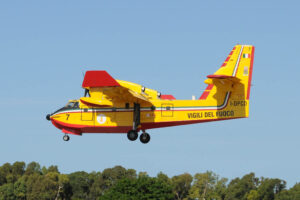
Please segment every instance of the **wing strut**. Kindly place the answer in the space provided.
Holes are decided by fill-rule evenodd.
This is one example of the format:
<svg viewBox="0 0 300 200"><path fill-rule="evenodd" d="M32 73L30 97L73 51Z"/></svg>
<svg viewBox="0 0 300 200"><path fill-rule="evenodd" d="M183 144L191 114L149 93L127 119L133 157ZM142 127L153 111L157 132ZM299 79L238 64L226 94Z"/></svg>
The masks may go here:
<svg viewBox="0 0 300 200"><path fill-rule="evenodd" d="M134 107L133 118L133 130L135 131L137 130L139 125L140 125L140 104L136 103L134 103Z"/></svg>

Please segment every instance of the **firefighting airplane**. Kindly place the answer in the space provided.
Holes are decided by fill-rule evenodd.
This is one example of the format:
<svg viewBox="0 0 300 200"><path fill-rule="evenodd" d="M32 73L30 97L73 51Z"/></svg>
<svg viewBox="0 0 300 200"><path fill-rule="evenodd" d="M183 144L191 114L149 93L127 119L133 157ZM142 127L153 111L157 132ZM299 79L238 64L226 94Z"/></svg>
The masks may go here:
<svg viewBox="0 0 300 200"><path fill-rule="evenodd" d="M106 71L86 71L82 85L85 90L85 95L77 100L70 100L67 105L51 114L48 114L46 118L52 122L54 126L61 130L65 134L63 138L66 142L70 139L68 134L81 135L84 133L127 133L128 140L135 141L138 137L138 132L142 131L139 138L142 143L148 143L150 140L150 135L145 131L148 129L215 121L249 117L249 100L255 47L250 45L236 45L230 53L220 68L213 75L208 75L204 82L208 85L198 100L177 100L171 95L164 95L155 90L150 89L138 84L120 80L116 80L109 75Z"/></svg>

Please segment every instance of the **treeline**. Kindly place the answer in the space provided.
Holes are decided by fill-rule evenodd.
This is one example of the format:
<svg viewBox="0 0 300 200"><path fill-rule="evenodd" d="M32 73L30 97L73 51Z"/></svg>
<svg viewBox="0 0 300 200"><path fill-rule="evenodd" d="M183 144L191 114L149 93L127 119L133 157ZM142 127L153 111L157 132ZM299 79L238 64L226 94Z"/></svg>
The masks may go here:
<svg viewBox="0 0 300 200"><path fill-rule="evenodd" d="M160 172L156 177L149 177L146 172L137 173L134 169L126 169L120 166L106 169L101 172L93 172L89 173L82 171L66 174L60 173L57 166L41 167L37 162L32 162L26 165L24 162L16 162L12 164L6 163L0 167L0 200L83 200L130 200L147 200L152 199L171 200L175 199L180 200L246 200L300 200L300 183L294 185L291 189L286 189L286 183L284 180L273 178L256 177L254 173L247 174L241 178L236 178L230 181L226 178L222 178L212 172L198 173L193 176L187 173L176 176L170 177Z"/></svg>

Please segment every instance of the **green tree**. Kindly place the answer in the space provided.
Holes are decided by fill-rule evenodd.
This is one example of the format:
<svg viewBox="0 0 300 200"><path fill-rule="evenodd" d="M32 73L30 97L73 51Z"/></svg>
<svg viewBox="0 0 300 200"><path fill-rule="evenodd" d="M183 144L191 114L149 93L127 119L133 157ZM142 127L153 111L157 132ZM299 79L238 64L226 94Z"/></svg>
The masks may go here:
<svg viewBox="0 0 300 200"><path fill-rule="evenodd" d="M214 190L214 195L216 200L218 199L219 200L224 200L226 195L227 189L227 185L228 179L226 178L220 178L222 179L218 179L214 189L215 191Z"/></svg>
<svg viewBox="0 0 300 200"><path fill-rule="evenodd" d="M48 167L47 172L47 173L52 172L60 173L59 172L58 167L54 165L52 165Z"/></svg>
<svg viewBox="0 0 300 200"><path fill-rule="evenodd" d="M93 183L91 187L90 188L89 199L97 199L103 194L104 182L102 175L99 171L98 173L95 173L93 177Z"/></svg>
<svg viewBox="0 0 300 200"><path fill-rule="evenodd" d="M64 200L70 200L73 194L72 192L72 188L70 182L70 181L67 175L63 174L59 174L58 181L58 185L57 196L56 196L58 200L58 197Z"/></svg>
<svg viewBox="0 0 300 200"><path fill-rule="evenodd" d="M11 172L14 178L14 181L13 182L17 181L20 177L22 177L25 171L25 166L27 165L23 162L15 162L11 167L12 171L13 172Z"/></svg>
<svg viewBox="0 0 300 200"><path fill-rule="evenodd" d="M14 187L13 183L9 183L2 185L0 188L0 200L14 200L16 199L14 193Z"/></svg>
<svg viewBox="0 0 300 200"><path fill-rule="evenodd" d="M25 176L23 176L17 180L14 184L14 194L16 198L16 199L21 200L25 200L26 198L27 189L26 186L26 181Z"/></svg>
<svg viewBox="0 0 300 200"><path fill-rule="evenodd" d="M92 184L91 185L91 181L89 178L89 174L83 171L79 171L81 172L75 172L68 175L69 181L70 179L70 184L72 188L72 192L73 194L72 198L75 199L87 199L89 194L89 189Z"/></svg>
<svg viewBox="0 0 300 200"><path fill-rule="evenodd" d="M290 192L290 197L291 195L292 199L300 199L300 183L295 184L292 188L291 188L289 192Z"/></svg>
<svg viewBox="0 0 300 200"><path fill-rule="evenodd" d="M164 182L168 184L171 184L171 181L169 177L165 174L161 172L159 172L156 177L157 177L158 180Z"/></svg>
<svg viewBox="0 0 300 200"><path fill-rule="evenodd" d="M137 177L136 172L135 170L131 169L126 170L124 167L120 166L114 166L116 167L106 169L102 172L102 176L104 183L103 187L103 191L111 187L115 184L120 180L126 177L127 178L133 179Z"/></svg>
<svg viewBox="0 0 300 200"><path fill-rule="evenodd" d="M139 172L138 177L148 177L149 176L147 172Z"/></svg>
<svg viewBox="0 0 300 200"><path fill-rule="evenodd" d="M129 178L125 178L119 181L112 187L107 191L106 191L104 195L99 198L99 200L109 200L113 199L132 200L155 200L159 199L164 200L172 200L174 199L174 195L172 192L172 187L165 182L156 178L146 177L148 176L144 176L136 179Z"/></svg>
<svg viewBox="0 0 300 200"><path fill-rule="evenodd" d="M251 190L247 195L247 200L259 200L259 196L257 190Z"/></svg>
<svg viewBox="0 0 300 200"><path fill-rule="evenodd" d="M255 177L255 173L251 173L244 176L240 179L240 178L233 179L229 184L227 190L225 198L225 200L247 200L248 194L249 196L250 191L255 190L256 190L259 183L259 179Z"/></svg>
<svg viewBox="0 0 300 200"><path fill-rule="evenodd" d="M56 198L59 187L59 183L58 182L59 178L59 174L55 172L51 172L43 176L39 174L36 173L29 175L26 184L27 192L26 199L29 200L37 200L35 199L44 200L52 200Z"/></svg>
<svg viewBox="0 0 300 200"><path fill-rule="evenodd" d="M25 173L26 175L30 175L35 173L40 174L42 174L40 165L36 162L32 162L28 164L26 168Z"/></svg>
<svg viewBox="0 0 300 200"><path fill-rule="evenodd" d="M193 178L190 174L186 173L180 175L172 177L171 182L172 180L173 190L173 191L175 195L176 199L181 200L187 197L189 191L191 187L191 184L193 180Z"/></svg>
<svg viewBox="0 0 300 200"><path fill-rule="evenodd" d="M10 175L12 171L12 168L10 163L7 163L3 164L0 168L0 186L8 182L7 179L8 175Z"/></svg>
<svg viewBox="0 0 300 200"><path fill-rule="evenodd" d="M278 179L276 179L262 178L261 182L257 190L258 194L258 199L261 200L273 200L275 199L275 195L280 193L285 187L286 186L286 182L282 180Z"/></svg>
<svg viewBox="0 0 300 200"><path fill-rule="evenodd" d="M195 174L194 178L194 182L189 192L189 193L188 197L192 199L197 199L195 198L209 200L215 199L218 200L223 198L224 187L226 183L227 179L219 179L219 176L214 173L210 171L208 171L204 173L199 173ZM218 188L218 190L215 189Z"/></svg>

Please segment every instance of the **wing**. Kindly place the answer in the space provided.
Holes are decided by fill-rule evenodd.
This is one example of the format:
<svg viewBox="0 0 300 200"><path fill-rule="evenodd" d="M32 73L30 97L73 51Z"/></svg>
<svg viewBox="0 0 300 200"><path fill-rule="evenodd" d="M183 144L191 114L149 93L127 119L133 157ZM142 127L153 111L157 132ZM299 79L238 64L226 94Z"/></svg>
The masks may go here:
<svg viewBox="0 0 300 200"><path fill-rule="evenodd" d="M129 102L127 103L134 102L142 102L151 104L150 100L152 96L150 96L143 92L142 86L124 81L117 81L112 77L105 71L87 71L85 75L82 87L89 90L90 97L83 97L79 100L84 104L92 106L105 107L109 107L113 106L113 102L116 101Z"/></svg>

